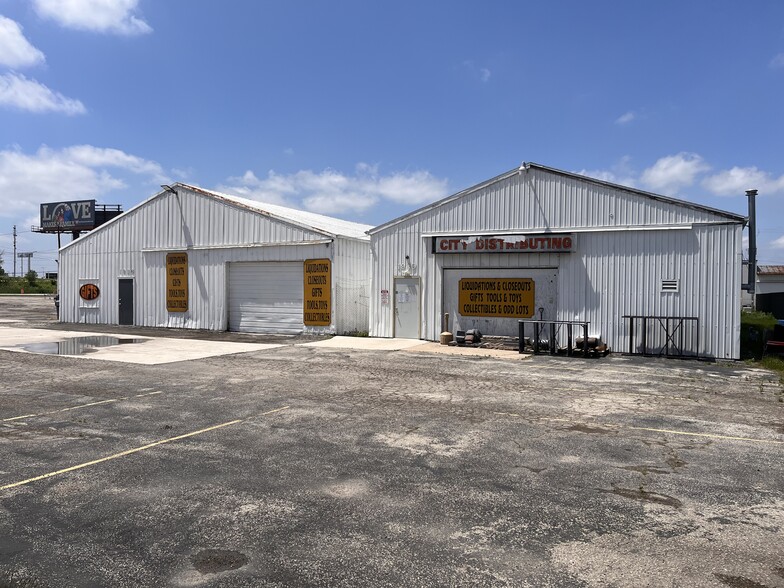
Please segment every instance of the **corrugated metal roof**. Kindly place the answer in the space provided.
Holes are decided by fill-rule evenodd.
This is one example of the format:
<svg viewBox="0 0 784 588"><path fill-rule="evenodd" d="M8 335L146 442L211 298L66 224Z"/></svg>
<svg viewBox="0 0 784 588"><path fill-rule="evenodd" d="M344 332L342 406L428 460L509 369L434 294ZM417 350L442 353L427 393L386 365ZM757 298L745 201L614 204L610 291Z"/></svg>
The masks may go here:
<svg viewBox="0 0 784 588"><path fill-rule="evenodd" d="M253 200L234 195L218 192L178 182L175 186L180 186L208 196L226 200L290 223L309 229L314 229L320 232L332 235L364 240L369 240L367 232L372 226L300 210Z"/></svg>
<svg viewBox="0 0 784 588"><path fill-rule="evenodd" d="M434 209L466 196L493 184L506 179L517 174L524 169L536 169L586 182L624 191L662 202L695 210L710 213L724 217L733 222L746 222L745 216L649 192L630 187L612 183L576 173L560 170L531 162L527 162L518 167L501 174L495 177L440 200L373 228L369 232L373 234L396 224Z"/></svg>
<svg viewBox="0 0 784 588"><path fill-rule="evenodd" d="M365 241L370 238L367 232L372 226L353 222L276 205L268 204L236 196L208 190L199 187L177 182L174 186L179 186L216 199L228 201L257 213L263 214L294 226L320 233L327 237L333 237L338 236ZM167 191L163 190L132 207L93 230L62 246L61 251L70 247L103 231L162 195Z"/></svg>
<svg viewBox="0 0 784 588"><path fill-rule="evenodd" d="M784 275L784 265L759 265L757 268L757 275Z"/></svg>

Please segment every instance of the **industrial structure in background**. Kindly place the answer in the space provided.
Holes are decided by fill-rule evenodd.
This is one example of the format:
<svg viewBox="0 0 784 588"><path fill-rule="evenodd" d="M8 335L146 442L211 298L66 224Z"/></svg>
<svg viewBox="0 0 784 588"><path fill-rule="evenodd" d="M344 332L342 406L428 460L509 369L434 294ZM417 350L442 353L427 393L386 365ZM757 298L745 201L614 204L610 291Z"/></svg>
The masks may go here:
<svg viewBox="0 0 784 588"><path fill-rule="evenodd" d="M756 309L760 311L772 314L779 320L784 320L784 265L758 265L756 269Z"/></svg>
<svg viewBox="0 0 784 588"><path fill-rule="evenodd" d="M479 330L484 335L518 336L520 321L532 323L527 332L546 333L549 348L568 348L568 332L583 334L586 322L589 337L613 350L636 354L724 358L739 358L739 346L743 216L527 162L519 167L370 230L374 262L371 303L370 335L384 337L405 337L438 340L444 315L449 314L448 332Z"/></svg>
<svg viewBox="0 0 784 588"><path fill-rule="evenodd" d="M161 192L60 249L60 319L69 322L113 324L291 334L302 333L325 334L367 331L369 288L371 265L368 231L370 226L205 190L195 186L180 183L162 186Z"/></svg>

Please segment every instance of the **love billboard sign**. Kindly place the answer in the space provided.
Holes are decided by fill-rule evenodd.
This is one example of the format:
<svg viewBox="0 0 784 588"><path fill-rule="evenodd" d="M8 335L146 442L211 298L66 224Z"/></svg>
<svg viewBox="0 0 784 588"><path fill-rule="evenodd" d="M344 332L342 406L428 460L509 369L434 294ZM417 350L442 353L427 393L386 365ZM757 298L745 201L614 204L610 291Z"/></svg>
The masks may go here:
<svg viewBox="0 0 784 588"><path fill-rule="evenodd" d="M95 200L85 200L40 204L40 225L43 230L49 232L92 230L95 226Z"/></svg>

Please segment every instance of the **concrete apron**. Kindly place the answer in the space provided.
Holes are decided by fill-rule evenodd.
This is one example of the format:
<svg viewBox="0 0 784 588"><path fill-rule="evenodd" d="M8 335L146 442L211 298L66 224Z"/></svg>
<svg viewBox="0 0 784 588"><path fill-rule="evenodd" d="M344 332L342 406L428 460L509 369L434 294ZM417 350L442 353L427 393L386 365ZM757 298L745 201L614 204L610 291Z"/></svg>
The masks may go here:
<svg viewBox="0 0 784 588"><path fill-rule="evenodd" d="M280 344L269 344L215 341L200 339L183 339L167 337L150 337L116 333L74 331L10 327L0 326L0 349L14 352L42 354L150 365L162 364L232 354L273 349L284 346ZM325 340L295 345L328 349L343 349L379 351L400 351L454 355L481 356L506 359L520 359L529 357L513 351L463 347L442 346L437 343L411 339L336 336ZM68 342L76 343L87 338L99 338L104 341L113 338L123 341L133 340L134 344L114 344L109 346L91 347L85 352L73 354L68 352ZM64 342L64 350L56 351L57 342ZM46 343L51 343L55 351L45 351Z"/></svg>
<svg viewBox="0 0 784 588"><path fill-rule="evenodd" d="M264 344L153 337L145 337L125 334L66 331L8 327L2 326L0 330L0 349L9 351L25 353L36 353L25 349L22 345L54 343L88 337L105 338L114 338L122 340L132 339L139 342L132 344L120 344L104 347L90 348L89 353L74 355L66 353L43 353L72 357L150 365L170 363L245 352L266 350L282 346L278 344Z"/></svg>
<svg viewBox="0 0 784 588"><path fill-rule="evenodd" d="M421 353L432 353L449 355L491 357L502 359L523 359L531 356L527 354L520 354L516 351L467 347L447 346L438 343L420 340L397 338L384 338L336 336L328 340L306 343L299 345L311 347L362 350L374 350L401 351Z"/></svg>

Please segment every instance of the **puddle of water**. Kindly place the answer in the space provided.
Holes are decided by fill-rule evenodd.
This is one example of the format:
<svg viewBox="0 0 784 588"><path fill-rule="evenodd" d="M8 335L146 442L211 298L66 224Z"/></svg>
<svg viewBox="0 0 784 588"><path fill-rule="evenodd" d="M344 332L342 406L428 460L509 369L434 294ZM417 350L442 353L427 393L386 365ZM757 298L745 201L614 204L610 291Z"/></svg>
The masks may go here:
<svg viewBox="0 0 784 588"><path fill-rule="evenodd" d="M121 338L110 336L86 336L67 339L61 341L24 344L14 346L28 352L41 354L60 355L82 355L95 352L99 348L127 344L135 344L144 342L148 339L126 338Z"/></svg>
<svg viewBox="0 0 784 588"><path fill-rule="evenodd" d="M248 563L248 557L240 552L231 550L209 549L201 551L192 557L192 562L196 570L204 574L211 574L238 569L244 566Z"/></svg>
<svg viewBox="0 0 784 588"><path fill-rule="evenodd" d="M623 488L614 488L611 492L614 494L631 499L653 502L654 503L678 508L682 506L682 502L676 498L663 494L653 492L649 492L641 489L636 490Z"/></svg>

